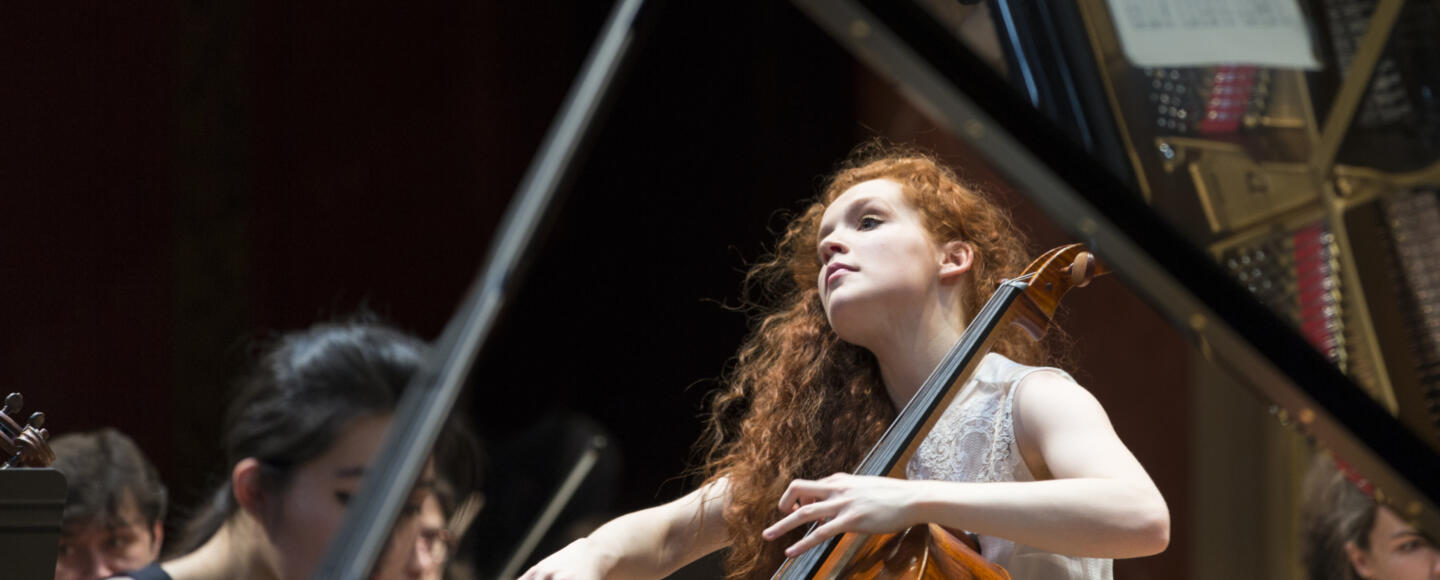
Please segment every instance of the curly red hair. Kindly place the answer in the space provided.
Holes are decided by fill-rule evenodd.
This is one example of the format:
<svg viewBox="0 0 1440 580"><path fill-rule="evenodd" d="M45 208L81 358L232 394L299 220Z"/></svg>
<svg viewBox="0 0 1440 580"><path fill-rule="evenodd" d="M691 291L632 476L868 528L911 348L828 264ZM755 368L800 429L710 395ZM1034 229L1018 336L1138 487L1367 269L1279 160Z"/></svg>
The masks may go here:
<svg viewBox="0 0 1440 580"><path fill-rule="evenodd" d="M991 295L1002 277L1017 275L1030 260L1024 242L1006 212L929 155L872 145L856 153L830 180L822 195L787 226L774 253L754 265L745 276L747 302L756 312L752 326L724 378L723 387L711 396L705 434L697 445L704 450L702 470L711 481L728 476L732 495L724 514L731 541L727 564L729 578L768 578L783 560L783 547L798 540L798 532L769 543L758 532L782 517L777 501L790 481L799 478L816 478L854 468L897 415L886 394L875 359L868 351L840 340L826 318L816 285L820 265L815 252L820 219L826 207L850 187L873 179L888 179L901 184L907 200L918 210L936 243L960 239L973 245L975 258L964 297L964 312L971 317ZM1013 329L1000 336L994 350L1021 362L1042 363L1044 349ZM763 300L750 300L758 292Z"/></svg>

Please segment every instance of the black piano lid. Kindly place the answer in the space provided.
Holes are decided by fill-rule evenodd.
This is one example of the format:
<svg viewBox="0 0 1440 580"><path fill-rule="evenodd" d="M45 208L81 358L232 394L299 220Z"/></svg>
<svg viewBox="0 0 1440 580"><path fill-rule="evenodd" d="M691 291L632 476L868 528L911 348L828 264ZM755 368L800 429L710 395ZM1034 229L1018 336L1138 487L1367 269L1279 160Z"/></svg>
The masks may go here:
<svg viewBox="0 0 1440 580"><path fill-rule="evenodd" d="M911 0L794 0L795 4L856 57L891 82L924 114L978 151L1017 188L1076 239L1089 245L1126 283L1167 318L1213 362L1304 423L1303 428L1374 483L1378 496L1429 533L1439 532L1440 456L1346 377L1287 323L1261 304L1142 200L1141 196L1030 105L1012 87Z"/></svg>

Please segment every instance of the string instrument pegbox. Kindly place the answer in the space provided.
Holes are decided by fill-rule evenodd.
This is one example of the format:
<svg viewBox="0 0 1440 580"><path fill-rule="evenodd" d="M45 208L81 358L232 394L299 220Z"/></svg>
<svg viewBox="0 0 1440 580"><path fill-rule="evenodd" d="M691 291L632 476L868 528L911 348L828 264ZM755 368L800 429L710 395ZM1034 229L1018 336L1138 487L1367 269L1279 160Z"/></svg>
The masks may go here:
<svg viewBox="0 0 1440 580"><path fill-rule="evenodd" d="M3 408L0 408L0 455L0 469L15 467L47 467L53 463L55 456L48 443L49 432L44 427L46 415L42 412L32 412L23 428L13 417L19 414L23 408L24 402L23 396L19 392L9 394L5 399Z"/></svg>

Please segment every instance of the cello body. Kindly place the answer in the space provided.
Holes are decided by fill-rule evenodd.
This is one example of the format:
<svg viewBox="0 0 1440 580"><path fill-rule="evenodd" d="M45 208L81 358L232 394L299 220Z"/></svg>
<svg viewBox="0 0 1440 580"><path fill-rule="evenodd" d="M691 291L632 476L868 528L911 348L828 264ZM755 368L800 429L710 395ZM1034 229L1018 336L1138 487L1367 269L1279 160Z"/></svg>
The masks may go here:
<svg viewBox="0 0 1440 580"><path fill-rule="evenodd" d="M830 558L818 571L815 578L842 578L856 580L1010 580L1011 576L1000 566L985 560L978 552L978 548L967 534L953 532L937 524L921 524L900 532L874 535L847 534L841 537L833 553L848 557Z"/></svg>

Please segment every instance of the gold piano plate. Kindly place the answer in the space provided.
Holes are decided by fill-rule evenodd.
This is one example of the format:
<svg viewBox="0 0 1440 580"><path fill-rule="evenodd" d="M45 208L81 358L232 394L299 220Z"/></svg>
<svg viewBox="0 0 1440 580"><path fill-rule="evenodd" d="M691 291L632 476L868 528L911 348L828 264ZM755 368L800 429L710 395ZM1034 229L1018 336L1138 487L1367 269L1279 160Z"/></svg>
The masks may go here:
<svg viewBox="0 0 1440 580"><path fill-rule="evenodd" d="M1302 164L1272 163L1255 163L1242 153L1211 150L1199 155L1187 165L1212 233L1240 230L1316 201L1319 196L1319 187L1308 167Z"/></svg>

